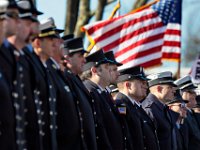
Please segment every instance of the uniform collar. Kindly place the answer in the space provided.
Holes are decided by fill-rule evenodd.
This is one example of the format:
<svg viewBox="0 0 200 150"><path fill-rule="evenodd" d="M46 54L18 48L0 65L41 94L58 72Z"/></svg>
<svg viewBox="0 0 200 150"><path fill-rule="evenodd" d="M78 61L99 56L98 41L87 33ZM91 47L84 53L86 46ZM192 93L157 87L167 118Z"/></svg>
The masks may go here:
<svg viewBox="0 0 200 150"><path fill-rule="evenodd" d="M122 92L122 94L126 95L134 106L135 104L139 107L141 107L141 104L139 103L135 100L126 94Z"/></svg>

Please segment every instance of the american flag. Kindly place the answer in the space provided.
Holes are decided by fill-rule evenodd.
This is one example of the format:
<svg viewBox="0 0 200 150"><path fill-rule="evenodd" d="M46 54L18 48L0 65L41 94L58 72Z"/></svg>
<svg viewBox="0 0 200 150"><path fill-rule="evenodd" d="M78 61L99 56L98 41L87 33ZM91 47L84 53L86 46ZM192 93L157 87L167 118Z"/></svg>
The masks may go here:
<svg viewBox="0 0 200 150"><path fill-rule="evenodd" d="M96 47L101 48L106 52L112 50L114 53L117 61L123 63L123 65L120 69L126 68L134 66L140 65L146 68L160 64L162 58L167 59L172 59L180 61L181 35L181 10L182 0L160 0L160 1L149 7L136 12L108 20L96 22L92 24L84 25L83 29L93 41L96 45Z"/></svg>

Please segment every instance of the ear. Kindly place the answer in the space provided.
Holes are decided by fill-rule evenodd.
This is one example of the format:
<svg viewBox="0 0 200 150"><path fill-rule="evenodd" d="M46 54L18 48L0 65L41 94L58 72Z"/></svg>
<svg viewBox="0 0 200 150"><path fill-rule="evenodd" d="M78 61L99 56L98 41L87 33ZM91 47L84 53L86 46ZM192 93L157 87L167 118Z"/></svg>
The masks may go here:
<svg viewBox="0 0 200 150"><path fill-rule="evenodd" d="M37 37L34 41L34 44L35 48L40 48L41 44L41 42Z"/></svg>
<svg viewBox="0 0 200 150"><path fill-rule="evenodd" d="M127 81L124 83L126 88L129 89L130 87L130 83Z"/></svg>
<svg viewBox="0 0 200 150"><path fill-rule="evenodd" d="M96 67L91 67L91 72L96 74L97 72L97 71Z"/></svg>
<svg viewBox="0 0 200 150"><path fill-rule="evenodd" d="M157 88L157 90L160 94L162 91L163 87L158 85Z"/></svg>

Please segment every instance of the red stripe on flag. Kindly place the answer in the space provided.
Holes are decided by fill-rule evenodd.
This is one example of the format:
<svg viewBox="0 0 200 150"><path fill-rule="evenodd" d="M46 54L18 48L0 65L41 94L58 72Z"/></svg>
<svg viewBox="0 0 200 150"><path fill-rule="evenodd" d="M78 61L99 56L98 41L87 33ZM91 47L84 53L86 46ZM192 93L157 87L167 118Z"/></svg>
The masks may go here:
<svg viewBox="0 0 200 150"><path fill-rule="evenodd" d="M143 63L142 63L139 65L145 68L156 66L161 64L161 59L159 58L157 59L156 59Z"/></svg>
<svg viewBox="0 0 200 150"><path fill-rule="evenodd" d="M122 49L115 53L116 58L117 57L127 52L128 51L132 50L133 49L138 46L151 42L159 39L162 39L164 35L162 32L161 34L160 34L153 36L152 36L148 38L146 38L135 43L134 43L131 45L123 49Z"/></svg>
<svg viewBox="0 0 200 150"><path fill-rule="evenodd" d="M162 58L167 59L171 59L169 58L176 59L180 59L180 55L181 57L180 53L171 53L173 52L167 53L163 52L162 54Z"/></svg>
<svg viewBox="0 0 200 150"><path fill-rule="evenodd" d="M178 28L177 30L173 29L167 29L165 33L166 34L173 35L177 35L181 36L181 32Z"/></svg>
<svg viewBox="0 0 200 150"><path fill-rule="evenodd" d="M166 46L177 47L181 47L181 43L178 41L164 41L164 44L162 45Z"/></svg>
<svg viewBox="0 0 200 150"><path fill-rule="evenodd" d="M139 52L130 56L122 61L120 62L124 64L127 63L132 60L136 58L141 58L149 55L154 53L159 52L161 51L161 47L163 46L158 46L153 48L146 50L148 51Z"/></svg>
<svg viewBox="0 0 200 150"><path fill-rule="evenodd" d="M125 23L120 25L114 28L118 28L117 32L118 31L119 32L120 30L124 25L128 27L129 26L135 24L139 22L142 22L146 20L151 19L158 17L157 12L156 14L155 12L150 14L142 16L139 18L132 18L134 19L127 21L129 22L125 22ZM101 23L94 27L90 27L92 28L88 29L87 33L88 32L91 36L95 31L100 30L103 28L104 28L109 25L114 23L115 21L119 21L117 20L114 20L110 21L106 21L108 22ZM110 29L109 31L111 31ZM106 34L105 32L104 34ZM125 18L124 19L125 21Z"/></svg>
<svg viewBox="0 0 200 150"><path fill-rule="evenodd" d="M115 44L119 44L134 37L134 36L138 36L140 34L144 33L148 31L153 30L155 29L163 26L162 22L158 22L160 23L157 23L144 27L130 33L125 35L126 36L120 37L116 40L104 47L105 51L108 49L111 49L117 45ZM99 38L94 39L96 43L99 42L100 42L100 40L110 37L112 33L109 34L104 36L104 35L99 37ZM118 30L117 32L119 32Z"/></svg>

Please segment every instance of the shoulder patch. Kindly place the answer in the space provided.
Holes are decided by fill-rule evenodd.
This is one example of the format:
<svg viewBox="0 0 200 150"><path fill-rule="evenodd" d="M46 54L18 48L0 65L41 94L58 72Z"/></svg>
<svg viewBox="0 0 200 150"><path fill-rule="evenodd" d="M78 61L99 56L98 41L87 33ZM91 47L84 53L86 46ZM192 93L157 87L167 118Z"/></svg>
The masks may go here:
<svg viewBox="0 0 200 150"><path fill-rule="evenodd" d="M119 106L117 107L120 114L125 115L126 115L126 106Z"/></svg>

